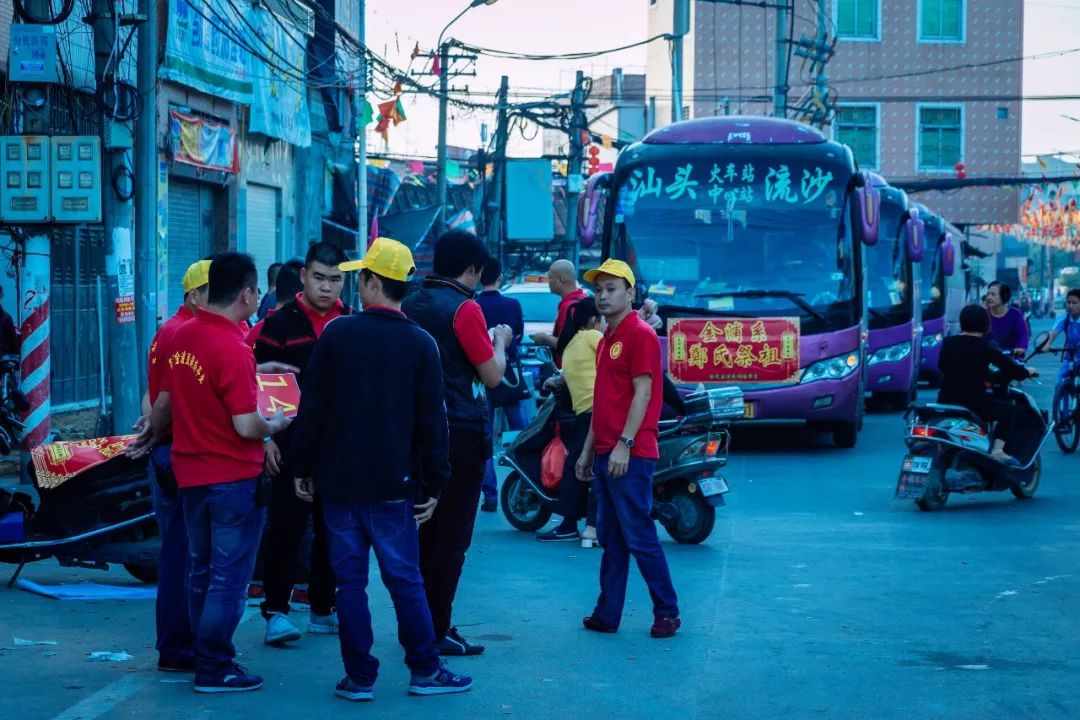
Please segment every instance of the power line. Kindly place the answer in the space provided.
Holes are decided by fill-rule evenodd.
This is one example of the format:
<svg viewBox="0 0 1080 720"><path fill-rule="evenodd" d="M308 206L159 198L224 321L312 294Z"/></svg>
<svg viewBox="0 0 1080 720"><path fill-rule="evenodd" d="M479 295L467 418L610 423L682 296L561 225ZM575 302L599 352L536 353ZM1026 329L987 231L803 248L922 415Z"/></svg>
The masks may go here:
<svg viewBox="0 0 1080 720"><path fill-rule="evenodd" d="M457 40L452 41L456 46L474 53L502 59L541 61L564 60L576 60L587 59L635 48L645 45L660 39L670 40L674 37L669 34L660 34L644 40L618 47L601 50L556 54L531 54L491 49L468 44Z"/></svg>

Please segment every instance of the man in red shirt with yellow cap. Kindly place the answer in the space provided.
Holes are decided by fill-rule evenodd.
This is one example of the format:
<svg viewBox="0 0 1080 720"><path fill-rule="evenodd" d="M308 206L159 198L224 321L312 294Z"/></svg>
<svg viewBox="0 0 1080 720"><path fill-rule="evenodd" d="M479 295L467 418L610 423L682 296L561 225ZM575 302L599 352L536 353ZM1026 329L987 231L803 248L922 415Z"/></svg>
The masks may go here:
<svg viewBox="0 0 1080 720"><path fill-rule="evenodd" d="M659 453L658 427L663 401L663 372L660 343L653 328L633 310L635 278L631 268L623 261L609 259L596 269L585 272L585 280L594 284L597 307L608 323L598 347L592 425L575 469L580 480L592 479L598 507L597 534L603 549L600 574L601 590L594 612L583 620L587 630L612 633L618 629L624 605L630 558L635 558L655 605L651 637L660 638L672 637L681 626L676 595L665 556L650 514L652 503L652 479Z"/></svg>

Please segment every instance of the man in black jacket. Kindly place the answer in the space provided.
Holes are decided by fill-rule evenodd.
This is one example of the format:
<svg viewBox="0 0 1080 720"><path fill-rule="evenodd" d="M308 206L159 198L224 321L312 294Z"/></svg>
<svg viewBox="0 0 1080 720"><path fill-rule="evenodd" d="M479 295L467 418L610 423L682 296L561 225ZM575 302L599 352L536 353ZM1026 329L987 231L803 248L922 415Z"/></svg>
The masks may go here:
<svg viewBox="0 0 1080 720"><path fill-rule="evenodd" d="M495 388L503 378L506 362L506 349L512 338L512 330L504 324L492 328L493 343L480 305L472 299L488 254L476 236L461 230L450 230L437 240L434 251L434 275L427 278L421 291L410 296L403 305L406 315L433 336L439 347L449 425L451 480L432 520L421 529L420 565L440 651L444 655L476 655L483 652L483 646L467 642L451 624L453 602L473 531L486 461L491 455L491 436L487 430L488 410L484 387Z"/></svg>
<svg viewBox="0 0 1080 720"><path fill-rule="evenodd" d="M288 618L298 556L310 517L314 514L309 577L309 595L311 610L308 632L315 634L336 634L337 620L333 610L335 605L335 583L326 549L326 541L320 506L303 502L296 497L291 460L288 456L291 429L266 442L266 470L273 478L264 567L265 600L261 609L267 621L265 643L276 646L301 638L300 629ZM331 321L352 311L340 301L345 276L338 266L347 259L340 247L327 243L315 243L308 251L301 274L303 290L267 319L255 343L255 354L258 362L279 361L299 368L298 380L306 380L308 362L316 342Z"/></svg>
<svg viewBox="0 0 1080 720"><path fill-rule="evenodd" d="M379 663L371 654L373 638L366 592L372 548L398 618L398 634L411 675L409 694L428 695L462 692L471 688L472 679L449 672L441 663L419 568L418 526L431 519L450 476L447 422L439 351L433 339L399 310L414 268L411 252L397 241L381 238L373 243L362 260L342 264L342 270L360 269L360 290L365 312L338 321L328 328L310 357L291 449L299 496L311 502L316 494L323 506L330 556L339 586L340 643L346 674L335 689L335 695L353 701L371 700Z"/></svg>

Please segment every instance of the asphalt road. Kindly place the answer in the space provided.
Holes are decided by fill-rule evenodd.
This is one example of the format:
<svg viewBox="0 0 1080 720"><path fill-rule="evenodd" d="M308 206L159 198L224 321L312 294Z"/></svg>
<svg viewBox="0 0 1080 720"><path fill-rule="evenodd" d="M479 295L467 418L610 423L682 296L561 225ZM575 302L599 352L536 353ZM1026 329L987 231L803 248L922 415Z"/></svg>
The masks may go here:
<svg viewBox="0 0 1080 720"><path fill-rule="evenodd" d="M708 542L688 548L664 540L683 611L684 630L671 641L649 639L650 603L641 579L632 574L627 614L618 635L597 637L579 625L594 601L600 552L569 545L542 545L509 527L500 515L481 516L456 607L456 621L466 635L488 644L485 657L452 662L452 668L475 676L475 690L463 696L411 699L387 594L376 579L371 591L382 672L373 703L359 708L330 695L342 671L334 638L309 637L285 651L261 646L263 623L254 610L237 635L242 662L268 679L259 693L197 697L185 677L159 675L154 668L152 602L74 602L43 599L17 590L0 589L0 717L27 719L275 717L580 718L837 718L985 720L996 718L1080 719L1080 531L1080 456L1064 457L1053 443L1044 452L1044 475L1037 499L1020 503L1007 494L953 497L941 512L924 513L892 496L902 450L900 413L871 414L855 450L834 450L824 437L777 429L739 434L729 470L732 491ZM87 581L132 584L126 573L67 570L45 562L27 569L26 577L46 583ZM134 659L118 663L88 662L88 652L125 649ZM14 637L58 644L15 647ZM1033 387L1047 401L1050 387ZM1051 360L1038 363L1049 375Z"/></svg>

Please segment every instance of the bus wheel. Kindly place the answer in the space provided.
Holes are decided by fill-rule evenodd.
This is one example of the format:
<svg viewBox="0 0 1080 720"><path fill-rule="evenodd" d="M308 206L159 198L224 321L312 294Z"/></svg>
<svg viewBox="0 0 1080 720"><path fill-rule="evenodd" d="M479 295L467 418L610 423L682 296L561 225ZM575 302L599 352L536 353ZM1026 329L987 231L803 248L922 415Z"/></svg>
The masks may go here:
<svg viewBox="0 0 1080 720"><path fill-rule="evenodd" d="M856 423L843 423L835 426L833 430L833 441L836 447L846 449L854 448L856 444L858 433L858 428Z"/></svg>

